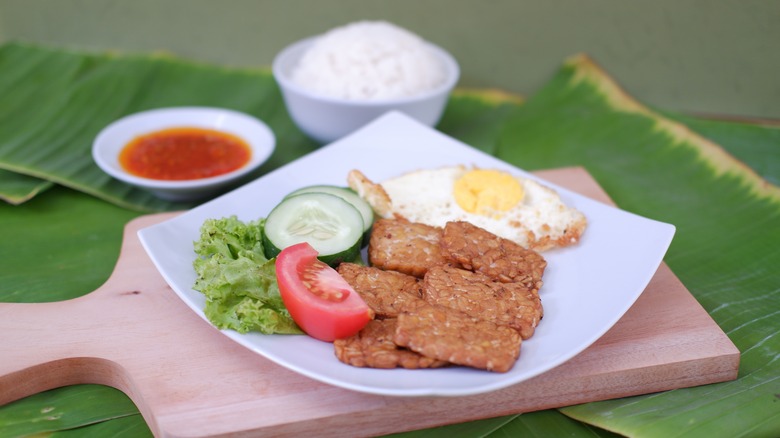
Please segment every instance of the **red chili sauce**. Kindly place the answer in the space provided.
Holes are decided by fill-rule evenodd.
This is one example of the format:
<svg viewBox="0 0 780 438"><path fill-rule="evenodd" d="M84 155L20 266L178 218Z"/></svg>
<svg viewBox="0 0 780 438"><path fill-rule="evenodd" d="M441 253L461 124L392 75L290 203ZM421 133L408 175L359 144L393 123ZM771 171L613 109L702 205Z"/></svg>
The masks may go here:
<svg viewBox="0 0 780 438"><path fill-rule="evenodd" d="M190 180L218 176L235 170L245 165L251 159L251 149L244 140L234 135L215 130L191 127L177 127L162 130L139 136L128 143L120 152L119 161L124 169L134 175L146 178L162 180Z"/></svg>

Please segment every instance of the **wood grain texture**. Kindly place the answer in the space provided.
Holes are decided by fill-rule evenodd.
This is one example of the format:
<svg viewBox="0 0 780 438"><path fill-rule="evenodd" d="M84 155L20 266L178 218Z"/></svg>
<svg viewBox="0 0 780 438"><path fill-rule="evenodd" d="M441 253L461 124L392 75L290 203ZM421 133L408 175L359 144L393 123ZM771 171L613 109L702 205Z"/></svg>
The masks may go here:
<svg viewBox="0 0 780 438"><path fill-rule="evenodd" d="M174 216L174 212L140 217L126 225L123 246L114 272L104 285L84 297L56 303L0 304L0 405L47 389L79 383L95 383L113 386L126 393L138 406L155 435L162 437L189 436L257 435L292 436L304 433L320 436L361 436L385 434L555 407L725 381L737 378L739 351L664 263L635 304L611 330L577 357L540 376L499 391L464 397L388 397L359 393L319 383L277 365L235 343L193 313L166 284L142 248L136 234L137 230ZM585 170L576 167L538 172L541 177L608 204L609 198Z"/></svg>

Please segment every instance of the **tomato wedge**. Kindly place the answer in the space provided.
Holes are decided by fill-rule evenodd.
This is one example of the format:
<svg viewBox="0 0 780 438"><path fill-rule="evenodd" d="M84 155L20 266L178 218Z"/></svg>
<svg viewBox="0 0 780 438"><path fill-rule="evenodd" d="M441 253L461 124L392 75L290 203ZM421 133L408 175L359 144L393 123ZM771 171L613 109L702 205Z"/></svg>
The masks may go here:
<svg viewBox="0 0 780 438"><path fill-rule="evenodd" d="M318 253L308 243L304 242L284 248L278 255L275 263L277 280L283 302L294 320L307 334L317 339L328 342L341 338L352 336L362 329L373 317L373 312L354 289L331 267L317 259Z"/></svg>

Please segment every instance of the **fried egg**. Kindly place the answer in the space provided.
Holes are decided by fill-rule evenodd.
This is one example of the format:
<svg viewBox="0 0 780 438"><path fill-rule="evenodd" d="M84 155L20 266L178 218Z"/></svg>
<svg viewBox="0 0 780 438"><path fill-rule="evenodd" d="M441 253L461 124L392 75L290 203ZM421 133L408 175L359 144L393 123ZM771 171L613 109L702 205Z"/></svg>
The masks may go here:
<svg viewBox="0 0 780 438"><path fill-rule="evenodd" d="M467 221L492 233L511 240L525 247L539 251L576 244L586 227L586 217L579 211L565 205L556 191L531 179L518 176L501 170L472 168L463 165L413 171L376 184L357 170L350 171L347 179L349 186L368 202L379 216L386 218L400 218L429 225L443 227L448 221Z"/></svg>

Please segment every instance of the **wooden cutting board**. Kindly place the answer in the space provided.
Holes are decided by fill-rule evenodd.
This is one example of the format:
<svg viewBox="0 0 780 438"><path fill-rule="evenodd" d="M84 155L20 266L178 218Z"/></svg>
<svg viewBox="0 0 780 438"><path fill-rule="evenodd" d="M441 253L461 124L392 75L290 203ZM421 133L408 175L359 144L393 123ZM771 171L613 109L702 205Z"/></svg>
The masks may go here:
<svg viewBox="0 0 780 438"><path fill-rule="evenodd" d="M466 397L387 397L354 392L314 381L281 367L231 341L193 313L168 286L145 253L135 233L139 229L172 217L172 213L140 217L126 225L122 249L115 270L107 282L95 291L80 298L56 303L0 303L0 405L52 388L85 382L114 386L124 392L135 402L156 436L270 435L275 436L369 436L405 431L504 415L719 382L737 378L739 351L664 263L629 312L596 343L568 362L540 376L499 391ZM541 177L606 203L611 201L590 175L580 167L537 172Z"/></svg>

